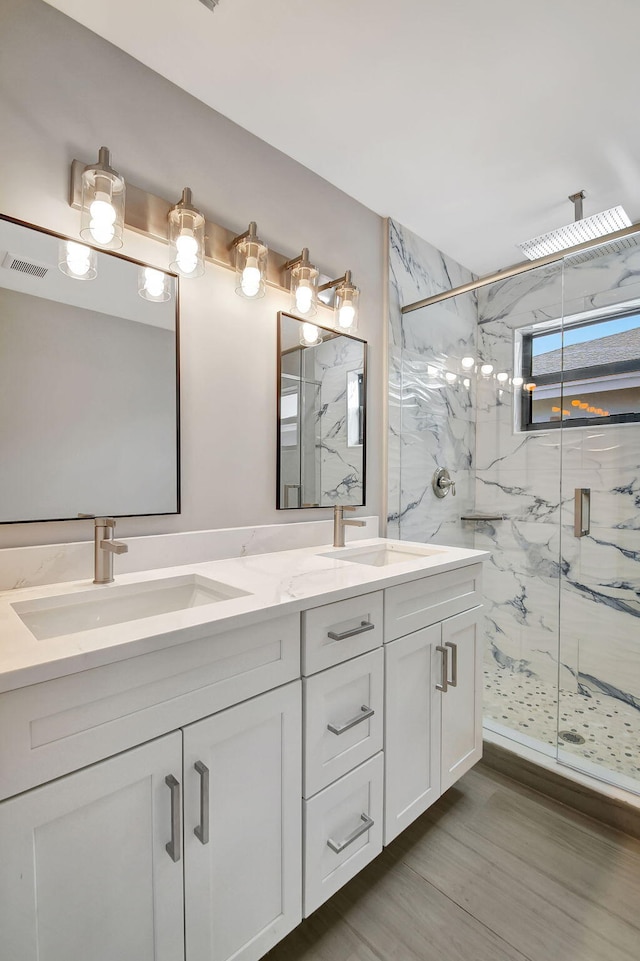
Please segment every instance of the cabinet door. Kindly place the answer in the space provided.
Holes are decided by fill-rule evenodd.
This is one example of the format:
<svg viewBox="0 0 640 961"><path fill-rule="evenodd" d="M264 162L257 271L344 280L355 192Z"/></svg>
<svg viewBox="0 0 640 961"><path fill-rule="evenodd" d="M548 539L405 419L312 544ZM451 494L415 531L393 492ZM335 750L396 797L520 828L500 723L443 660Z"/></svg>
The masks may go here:
<svg viewBox="0 0 640 961"><path fill-rule="evenodd" d="M439 624L421 630L387 644L385 648L385 827L384 843L387 844L440 796L440 739L441 733L440 694L436 689L436 683L441 683L442 657L436 649L440 644L441 628Z"/></svg>
<svg viewBox="0 0 640 961"><path fill-rule="evenodd" d="M186 953L189 961L256 961L301 921L301 685L299 680L184 728Z"/></svg>
<svg viewBox="0 0 640 961"><path fill-rule="evenodd" d="M0 875L0 930L2 934L2 956L15 961L180 961L184 958L182 862L174 861L166 849L172 831L171 792L164 779L170 774L180 781L182 754L180 733L171 734L28 792L0 804L0 832L2 860Z"/></svg>
<svg viewBox="0 0 640 961"><path fill-rule="evenodd" d="M442 642L448 653L448 684L446 692L441 695L442 709L441 791L445 791L452 785L482 757L482 655L479 624L479 608L476 609L446 620L442 623ZM454 679L457 685L452 685Z"/></svg>

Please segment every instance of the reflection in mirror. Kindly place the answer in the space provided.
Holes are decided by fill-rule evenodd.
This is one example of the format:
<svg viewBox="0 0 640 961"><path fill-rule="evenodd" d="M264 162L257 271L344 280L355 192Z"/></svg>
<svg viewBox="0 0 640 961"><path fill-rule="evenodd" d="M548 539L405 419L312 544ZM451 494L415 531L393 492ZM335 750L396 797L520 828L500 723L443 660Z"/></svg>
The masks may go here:
<svg viewBox="0 0 640 961"><path fill-rule="evenodd" d="M177 324L177 278L161 271L162 295L155 275L150 297L139 291L139 263L68 240L50 232L0 216L0 523L71 519L80 513L115 516L175 513L179 511Z"/></svg>
<svg viewBox="0 0 640 961"><path fill-rule="evenodd" d="M278 509L331 507L335 504L363 505L365 500L366 406L366 343L357 338L299 320L291 315L280 313L278 328L279 373L278 378Z"/></svg>

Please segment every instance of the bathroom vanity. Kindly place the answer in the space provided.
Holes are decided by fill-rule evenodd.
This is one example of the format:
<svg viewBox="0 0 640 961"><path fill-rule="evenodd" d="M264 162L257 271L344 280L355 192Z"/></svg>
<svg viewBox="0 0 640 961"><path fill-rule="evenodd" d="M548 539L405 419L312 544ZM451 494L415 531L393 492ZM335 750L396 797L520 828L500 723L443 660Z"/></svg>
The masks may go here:
<svg viewBox="0 0 640 961"><path fill-rule="evenodd" d="M481 653L478 626L483 552L374 539L338 550L307 548L120 576L114 585L96 587L87 581L0 594L0 833L3 854L0 869L0 922L3 950L11 961L108 961L256 961L353 876L481 757Z"/></svg>

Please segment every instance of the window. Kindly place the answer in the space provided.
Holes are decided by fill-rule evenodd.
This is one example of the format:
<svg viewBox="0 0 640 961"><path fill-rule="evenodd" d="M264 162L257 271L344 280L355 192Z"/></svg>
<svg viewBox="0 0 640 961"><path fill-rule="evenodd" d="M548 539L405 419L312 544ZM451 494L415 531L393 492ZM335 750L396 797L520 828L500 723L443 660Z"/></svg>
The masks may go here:
<svg viewBox="0 0 640 961"><path fill-rule="evenodd" d="M561 322L522 332L522 361L521 372L524 382L521 393L520 430L547 429L560 426L585 426L640 421L640 309L634 303L634 310L622 312L618 307L615 315L601 311L580 315L580 319L565 319L563 330Z"/></svg>

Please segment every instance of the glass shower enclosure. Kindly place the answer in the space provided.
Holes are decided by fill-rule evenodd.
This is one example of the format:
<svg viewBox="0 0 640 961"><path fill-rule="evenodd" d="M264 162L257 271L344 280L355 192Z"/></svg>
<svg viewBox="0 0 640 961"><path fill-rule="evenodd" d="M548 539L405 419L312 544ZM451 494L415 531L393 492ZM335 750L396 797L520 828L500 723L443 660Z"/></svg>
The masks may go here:
<svg viewBox="0 0 640 961"><path fill-rule="evenodd" d="M485 723L488 728L590 775L640 794L640 247L633 235L405 314L393 366L390 420L396 441L390 453L397 469L397 512L391 511L390 533L405 539L457 544L491 551L485 570ZM446 467L457 482L457 497L433 498L430 479L435 467Z"/></svg>

